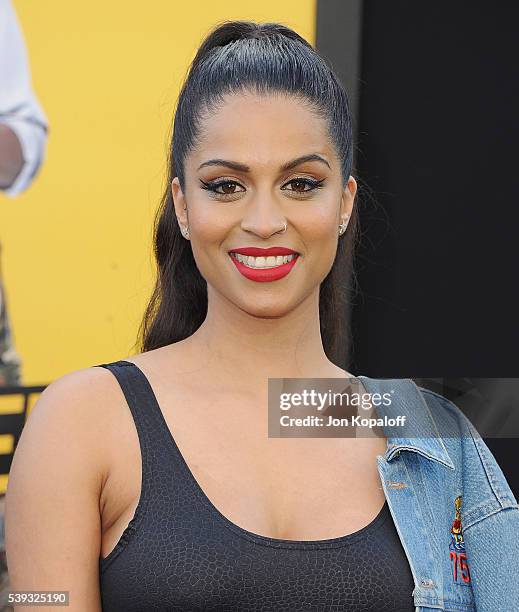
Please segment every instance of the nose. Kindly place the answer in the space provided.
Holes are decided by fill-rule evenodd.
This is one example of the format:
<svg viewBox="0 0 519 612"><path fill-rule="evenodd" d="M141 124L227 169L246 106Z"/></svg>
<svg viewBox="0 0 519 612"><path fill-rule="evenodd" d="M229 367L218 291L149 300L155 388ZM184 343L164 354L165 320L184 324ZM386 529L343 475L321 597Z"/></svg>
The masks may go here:
<svg viewBox="0 0 519 612"><path fill-rule="evenodd" d="M275 234L286 231L287 221L279 206L263 197L260 201L250 203L243 217L241 223L241 228L246 232L253 233L258 236L265 239Z"/></svg>

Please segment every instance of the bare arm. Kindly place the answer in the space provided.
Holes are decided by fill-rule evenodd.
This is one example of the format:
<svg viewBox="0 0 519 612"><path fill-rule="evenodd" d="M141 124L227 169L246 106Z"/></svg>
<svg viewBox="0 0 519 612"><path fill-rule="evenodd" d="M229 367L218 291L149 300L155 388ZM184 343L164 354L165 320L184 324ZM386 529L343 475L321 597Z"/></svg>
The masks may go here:
<svg viewBox="0 0 519 612"><path fill-rule="evenodd" d="M101 608L98 567L101 541L100 495L107 475L103 432L106 427L103 417L103 375L98 368L90 368L65 375L47 387L32 410L23 431L15 453L9 477L6 498L5 528L7 560L11 590L69 590L69 610L75 612L99 612ZM46 606L45 610L62 610L61 606ZM21 611L28 608L15 607Z"/></svg>
<svg viewBox="0 0 519 612"><path fill-rule="evenodd" d="M13 130L7 126L0 123L0 189L6 188L10 186L18 175L22 168L24 161L21 146L19 141Z"/></svg>
<svg viewBox="0 0 519 612"><path fill-rule="evenodd" d="M48 121L32 86L29 63L23 35L13 4L10 0L0 0L0 187L8 197L14 197L27 189L36 176L45 157L48 128Z"/></svg>

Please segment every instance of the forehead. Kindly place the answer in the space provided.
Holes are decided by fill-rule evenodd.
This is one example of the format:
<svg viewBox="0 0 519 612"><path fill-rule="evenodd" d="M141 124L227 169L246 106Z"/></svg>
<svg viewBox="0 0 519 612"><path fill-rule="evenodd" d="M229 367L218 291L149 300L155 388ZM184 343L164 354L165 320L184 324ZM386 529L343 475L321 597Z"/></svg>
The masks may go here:
<svg viewBox="0 0 519 612"><path fill-rule="evenodd" d="M197 146L189 156L191 163L197 164L214 157L232 159L243 162L252 167L270 164L280 165L288 160L310 152L323 153L331 162L335 160L333 146L330 140L326 121L309 108L305 102L293 96L281 93L262 95L248 92L226 96L217 109L202 117L200 124L200 139Z"/></svg>

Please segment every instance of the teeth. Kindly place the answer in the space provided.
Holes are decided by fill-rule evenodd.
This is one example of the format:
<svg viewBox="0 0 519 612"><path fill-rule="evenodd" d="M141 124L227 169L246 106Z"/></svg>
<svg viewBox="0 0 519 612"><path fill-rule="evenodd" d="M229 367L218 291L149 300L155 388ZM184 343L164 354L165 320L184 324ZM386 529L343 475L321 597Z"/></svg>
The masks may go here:
<svg viewBox="0 0 519 612"><path fill-rule="evenodd" d="M232 252L230 255L248 267L264 269L268 268L277 267L286 263L294 259L295 255L276 256L260 257L247 256Z"/></svg>

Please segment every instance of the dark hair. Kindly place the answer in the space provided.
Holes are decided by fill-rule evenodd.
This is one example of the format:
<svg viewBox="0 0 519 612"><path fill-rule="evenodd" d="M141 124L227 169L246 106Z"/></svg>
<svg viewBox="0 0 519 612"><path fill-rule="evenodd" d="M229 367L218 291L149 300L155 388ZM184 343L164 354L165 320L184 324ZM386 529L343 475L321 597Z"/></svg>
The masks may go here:
<svg viewBox="0 0 519 612"><path fill-rule="evenodd" d="M205 113L217 108L226 94L250 91L258 93L282 92L295 96L327 121L330 136L341 162L342 183L345 187L351 172L352 160L352 128L346 92L326 60L317 53L308 42L287 26L277 23L258 23L246 21L226 21L215 27L203 41L192 63L180 93L174 119L172 141L168 158L168 174L164 193L154 224L154 252L158 268L155 286L141 323L139 334L140 349L144 352L182 340L193 334L203 322L207 313L207 284L197 268L189 241L182 237L175 214L171 191L171 182L177 176L184 192L184 165L186 157L200 138L200 125ZM358 227L358 214L354 205L346 233L339 239L335 262L320 288L320 325L324 349L329 359L339 365L344 365L344 351L348 340L345 326L350 280L354 278L352 266Z"/></svg>

